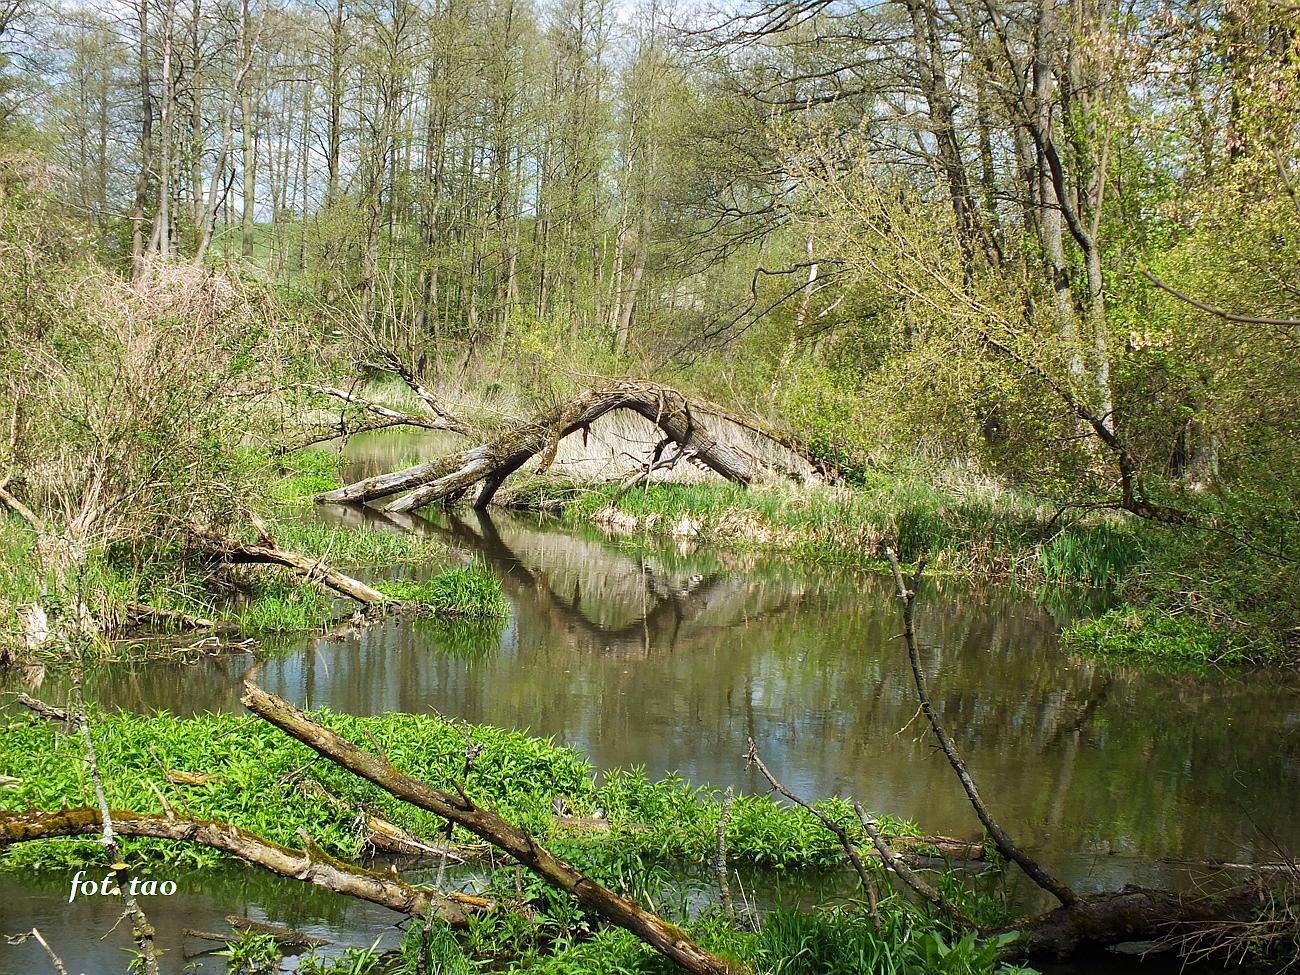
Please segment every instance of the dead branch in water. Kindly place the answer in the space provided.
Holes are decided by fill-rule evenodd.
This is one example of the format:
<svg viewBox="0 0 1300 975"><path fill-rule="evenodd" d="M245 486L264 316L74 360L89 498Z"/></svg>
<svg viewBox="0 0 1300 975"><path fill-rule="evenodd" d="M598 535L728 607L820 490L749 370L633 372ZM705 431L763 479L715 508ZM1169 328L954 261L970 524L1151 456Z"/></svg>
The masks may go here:
<svg viewBox="0 0 1300 975"><path fill-rule="evenodd" d="M857 846L842 826L815 806L793 793L778 780L763 762L758 754L755 742L750 737L745 757L747 765L752 764L758 768L773 790L814 815L828 831L836 837L858 876L867 895L873 922L878 931L880 927L877 897L873 882L862 860Z"/></svg>
<svg viewBox="0 0 1300 975"><path fill-rule="evenodd" d="M874 821L866 812L861 803L854 802L854 809L864 829L886 868L890 870L912 890L950 916L954 922L961 927L968 929L974 927L957 906L943 897L938 890L917 876L903 860L893 852L877 828Z"/></svg>
<svg viewBox="0 0 1300 975"><path fill-rule="evenodd" d="M886 556L891 566L902 608L904 631L902 635L906 644L919 703L941 748L957 776L977 816L1001 853L1008 859L1016 862L1039 887L1051 894L1067 907L1079 899L1070 887L1051 874L1018 845L992 816L980 795L977 787L955 745L942 726L930 699L915 635L913 609L916 585L924 568L924 559L918 566L910 587L905 583L897 558L892 549L886 549Z"/></svg>
<svg viewBox="0 0 1300 975"><path fill-rule="evenodd" d="M542 847L531 834L508 822L495 812L478 806L466 795L446 792L396 769L383 756L368 752L319 724L288 703L247 681L242 703L259 716L338 765L375 784L408 803L437 814L493 844L552 885L569 893L578 903L611 923L627 930L687 970L698 975L727 975L732 966L693 943L683 931L598 883Z"/></svg>
<svg viewBox="0 0 1300 975"><path fill-rule="evenodd" d="M397 471L379 475L316 496L317 502L366 504L406 494L385 506L389 511L405 512L460 495L482 482L474 507L485 508L508 477L533 458L539 458L539 472L550 466L560 441L573 433L587 431L596 420L621 408L635 412L656 425L667 440L722 477L744 485L780 475L803 481L817 477L811 468L780 470L731 439L714 435L698 417L710 410L701 410L682 393L671 388L647 382L620 381L582 392L571 400L464 451ZM756 426L748 426L750 432L766 437Z"/></svg>
<svg viewBox="0 0 1300 975"><path fill-rule="evenodd" d="M270 538L264 537L251 544L205 531L197 526L191 526L191 535L205 555L230 564L265 564L278 565L289 569L302 578L318 582L339 593L370 607L386 606L395 602L392 598L372 587L343 573L319 560L280 547Z"/></svg>
<svg viewBox="0 0 1300 975"><path fill-rule="evenodd" d="M194 843L237 857L277 875L299 880L407 914L424 915L431 912L454 924L466 924L465 906L449 895L414 887L391 875L374 872L335 859L315 845L305 833L300 834L305 846L300 850L276 844L242 828L227 823L179 816L142 813L129 810L110 810L113 826L118 836L143 837ZM93 835L100 832L101 811L96 808L77 808L48 812L33 811L0 812L0 848L16 843L64 837Z"/></svg>

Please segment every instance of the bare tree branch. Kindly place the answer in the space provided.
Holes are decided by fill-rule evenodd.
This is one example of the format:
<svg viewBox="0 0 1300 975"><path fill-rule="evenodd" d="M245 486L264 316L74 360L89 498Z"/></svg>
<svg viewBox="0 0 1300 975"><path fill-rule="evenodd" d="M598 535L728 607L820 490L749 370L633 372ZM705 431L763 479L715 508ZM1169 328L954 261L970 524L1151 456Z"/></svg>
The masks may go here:
<svg viewBox="0 0 1300 975"><path fill-rule="evenodd" d="M1159 288L1183 302L1201 311L1235 323L1257 324L1288 327L1300 329L1300 319L1290 319L1237 315L1200 301L1172 287L1146 270L1141 270L1142 275Z"/></svg>
<svg viewBox="0 0 1300 975"><path fill-rule="evenodd" d="M902 608L905 640L920 705L940 746L962 785L980 821L1005 857L1017 863L1036 884L1068 907L1079 899L1071 888L1047 871L1017 844L992 816L979 794L977 787L955 745L942 726L930 699L915 637L913 614L914 588L924 568L924 560L918 567L910 588L906 585L896 556L892 549L886 549L886 555L891 566Z"/></svg>

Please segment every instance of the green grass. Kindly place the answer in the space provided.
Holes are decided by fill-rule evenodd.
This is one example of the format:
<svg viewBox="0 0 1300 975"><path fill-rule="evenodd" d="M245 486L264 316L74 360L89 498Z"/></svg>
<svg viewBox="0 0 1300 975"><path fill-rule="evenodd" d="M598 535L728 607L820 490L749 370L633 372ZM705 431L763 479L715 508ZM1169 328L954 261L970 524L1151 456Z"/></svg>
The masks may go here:
<svg viewBox="0 0 1300 975"><path fill-rule="evenodd" d="M372 567L431 563L446 558L449 551L443 542L435 538L403 532L385 530L368 526L343 527L316 520L286 517L275 521L269 526L278 546L315 558L327 559L331 564Z"/></svg>
<svg viewBox="0 0 1300 975"><path fill-rule="evenodd" d="M603 521L611 508L636 520L628 523L634 531L661 534L681 531L685 518L693 535L722 544L777 548L808 559L855 563L877 563L891 546L906 563L926 556L932 572L1001 577L1115 587L1128 569L1129 533L1124 524L1100 519L1062 529L1047 526L1051 513L1016 493L977 483L956 489L934 486L915 478L877 479L865 486L807 489L753 488L727 483L688 485L654 485L620 494L611 486L578 493L564 509L564 519L570 526Z"/></svg>
<svg viewBox="0 0 1300 975"><path fill-rule="evenodd" d="M334 616L334 600L320 586L296 579L286 574L262 574L251 584L249 596L234 603L223 615L237 623L241 631L253 633L282 633L303 631L313 629L329 621Z"/></svg>
<svg viewBox="0 0 1300 975"><path fill-rule="evenodd" d="M414 604L435 614L475 618L503 618L508 615L509 606L504 597L499 580L483 566L475 564L446 570L426 580L404 579L377 583L376 588L395 599Z"/></svg>
<svg viewBox="0 0 1300 975"><path fill-rule="evenodd" d="M1075 622L1066 626L1061 635L1061 647L1067 651L1095 655L1119 661L1146 661L1157 660L1197 666L1225 665L1230 666L1267 662L1251 644L1222 629L1210 628L1192 617L1172 615L1162 610L1150 607L1138 609L1123 605L1095 618Z"/></svg>
<svg viewBox="0 0 1300 975"><path fill-rule="evenodd" d="M278 502L293 503L303 503L313 495L341 487L341 474L345 458L337 451L320 448L308 448L286 454L274 460L277 475L269 490L271 498ZM267 463L271 463L269 455L264 454L260 457Z"/></svg>

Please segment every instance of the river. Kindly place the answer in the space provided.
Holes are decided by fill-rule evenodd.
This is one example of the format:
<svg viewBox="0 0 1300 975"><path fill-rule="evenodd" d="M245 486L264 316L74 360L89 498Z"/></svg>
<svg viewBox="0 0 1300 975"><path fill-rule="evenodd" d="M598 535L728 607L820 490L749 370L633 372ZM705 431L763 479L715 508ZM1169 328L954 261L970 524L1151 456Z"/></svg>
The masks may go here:
<svg viewBox="0 0 1300 975"><path fill-rule="evenodd" d="M297 703L361 713L429 711L533 732L582 749L598 769L642 765L655 777L674 771L695 783L758 790L764 785L742 760L749 737L786 785L805 796L851 795L874 810L912 819L928 832L977 836L978 822L920 718L889 581L878 574L676 541L613 539L534 517L464 513L395 521L338 508L319 516L433 534L447 541L455 559L478 559L501 578L512 612L502 627L450 628L428 620L394 618L348 634L267 643L261 652L181 662L124 664L87 673L86 694L104 706L189 712L238 709L239 681L251 672L264 688ZM1180 861L1258 862L1277 859L1277 849L1300 850L1300 678L1277 672L1166 677L1062 654L1056 642L1058 623L1031 595L1000 587L931 579L917 597L917 625L933 698L996 816L1066 881L1085 891L1136 883L1186 886L1202 873ZM236 867L180 878L180 892L154 910L171 971L182 972L181 927L224 930L223 915L239 913L299 927L348 944L393 943L392 914ZM111 908L92 902L67 903L68 877L0 878L0 934L39 926L77 972L120 970L125 930L99 941L115 920ZM0 949L0 973L40 971L43 956L32 943ZM51 672L38 693L58 700L65 690L65 679ZM207 958L199 971L221 971L220 960Z"/></svg>

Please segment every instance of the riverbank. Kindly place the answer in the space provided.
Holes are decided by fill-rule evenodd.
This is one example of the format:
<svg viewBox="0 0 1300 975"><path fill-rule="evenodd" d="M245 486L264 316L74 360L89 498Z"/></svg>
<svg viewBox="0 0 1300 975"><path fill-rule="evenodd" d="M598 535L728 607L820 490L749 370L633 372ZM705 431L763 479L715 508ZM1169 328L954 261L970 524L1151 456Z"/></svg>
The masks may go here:
<svg viewBox="0 0 1300 975"><path fill-rule="evenodd" d="M1296 594L1286 589L1295 567L1274 562L1264 571L1260 558L1223 535L1150 523L1120 513L1065 513L990 480L955 471L930 480L906 471L893 475L874 475L861 484L802 489L776 487L750 488L728 483L640 485L629 489L614 485L575 489L541 484L512 499L516 505L557 511L568 526L593 525L614 536L660 535L724 546L782 551L803 560L884 568L883 551L892 547L906 563L926 558L928 574L1010 582L1051 599L1062 589L1089 590L1101 615L1087 614L1066 624L1061 645L1068 650L1141 665L1167 663L1190 666L1290 665L1297 661Z"/></svg>
<svg viewBox="0 0 1300 975"><path fill-rule="evenodd" d="M812 813L757 795L736 796L724 821L720 792L671 778L651 783L641 770L607 770L601 778L578 752L529 735L426 716L390 714L366 718L317 711L316 718L351 740L368 742L407 772L443 789L458 789L522 827L593 879L661 908L709 947L739 962L742 970L833 971L836 960L865 957L928 968L939 947L968 973L1012 972L996 958L1004 939L957 935L942 918L898 896L885 897L876 923L859 900L810 911L778 909L758 924L735 924L724 905L687 907L702 893L683 865L699 864L704 876L713 876L720 821L730 869L790 871L844 867L843 849ZM434 940L409 939L386 964L410 964L436 944L444 972L487 966L491 971L610 971L613 963L658 972L661 960L635 939L603 928L538 879L495 864L470 833L443 830L444 822L329 764L312 760L312 752L265 723L228 713L189 717L92 712L90 725L107 801L123 823L129 810L152 809L160 802L188 820L215 820L250 831L269 842L297 848L309 834L313 858L326 863L400 851L423 856L378 861L395 875L449 859L472 866L453 870L449 880L472 903L496 906L472 913L458 934L439 925ZM40 717L10 722L0 737L0 765L10 775L0 809L31 811L92 804L81 741ZM6 872L95 872L104 855L94 840L13 842L0 830ZM214 866L223 855L197 843L123 838L124 855L138 876L155 877ZM996 902L945 873L944 889L989 927L1009 917ZM914 824L881 816L877 825L909 857L953 852L933 847ZM817 803L860 846L870 846L849 803L835 798ZM237 940L236 957L267 955L275 945L263 936ZM753 893L737 881L736 905L748 917ZM307 959L308 970L336 971L328 954ZM467 770L464 755L467 741L476 749ZM873 963L862 971L894 971ZM875 881L888 889L883 871Z"/></svg>
<svg viewBox="0 0 1300 975"><path fill-rule="evenodd" d="M337 483L343 459L337 450L312 449L277 457L248 451L244 459L261 514L231 541L248 546L264 543L306 559L307 571L288 571L282 566L213 559L204 547L188 544L186 537L126 546L112 545L72 560L52 558L33 526L15 515L0 512L0 659L58 659L67 655L120 656L112 645L139 635L217 633L242 637L299 632L319 628L351 615L354 606L322 583L325 565L358 574L381 597L412 611L457 620L504 620L508 609L498 580L477 563L458 564L446 545L434 539L357 524L325 524L310 509L310 496ZM60 635L60 618L78 620L72 640ZM48 566L72 563L78 574L72 579Z"/></svg>

